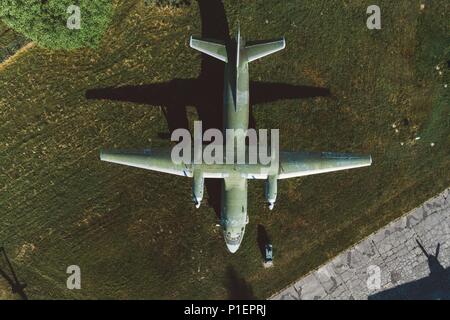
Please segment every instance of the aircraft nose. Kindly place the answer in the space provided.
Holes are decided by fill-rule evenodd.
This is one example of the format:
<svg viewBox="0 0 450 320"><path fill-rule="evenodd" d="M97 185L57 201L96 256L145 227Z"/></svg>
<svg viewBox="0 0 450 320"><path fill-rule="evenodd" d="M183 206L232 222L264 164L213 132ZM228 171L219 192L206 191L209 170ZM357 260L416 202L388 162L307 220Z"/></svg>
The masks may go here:
<svg viewBox="0 0 450 320"><path fill-rule="evenodd" d="M235 245L229 244L227 242L227 247L230 253L234 253L233 254L237 252L240 246L240 244Z"/></svg>

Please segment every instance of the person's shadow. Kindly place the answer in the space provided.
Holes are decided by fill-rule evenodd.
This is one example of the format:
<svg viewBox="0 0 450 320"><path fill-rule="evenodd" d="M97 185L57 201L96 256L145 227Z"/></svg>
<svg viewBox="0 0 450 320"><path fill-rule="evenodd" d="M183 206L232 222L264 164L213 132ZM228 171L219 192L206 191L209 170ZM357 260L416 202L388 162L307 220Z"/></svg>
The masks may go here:
<svg viewBox="0 0 450 320"><path fill-rule="evenodd" d="M28 300L28 298L24 290L25 289L27 285L25 283L21 283L18 279L13 267L8 257L4 248L0 246L0 250L7 265L10 271L11 275L10 277L0 266L0 276L2 276L8 283L11 288L13 294L17 294L24 300Z"/></svg>
<svg viewBox="0 0 450 320"><path fill-rule="evenodd" d="M130 102L149 105L154 107L161 106L168 125L169 133L160 133L160 137L169 138L173 131L180 128L189 129L187 110L187 106L195 106L204 131L211 128L223 129L223 98L224 76L224 64L220 61L203 54L201 59L201 70L199 76L195 79L174 79L168 82L133 86L124 86L90 89L85 94L87 99L104 99L108 100ZM296 99L331 96L328 88L292 85L288 84L250 81L250 128L256 128L252 110L252 106L284 99ZM223 4L221 0L197 0L199 6L202 24L202 38L221 40L227 43L231 43L230 31ZM216 214L220 219L220 205L221 183L220 179L206 179L205 184L207 191L209 204L214 208Z"/></svg>
<svg viewBox="0 0 450 320"><path fill-rule="evenodd" d="M436 250L434 255L428 254L428 253L424 248L422 244L416 238L416 241L419 247L423 253L427 258L430 272L430 277L433 276L439 276L443 271L444 273L445 269L441 264L438 259L438 258L440 251L440 243L437 244ZM450 292L450 287L449 290Z"/></svg>
<svg viewBox="0 0 450 320"><path fill-rule="evenodd" d="M450 268L445 269L439 261L438 258L440 251L440 244L438 244L434 255L428 253L420 242L416 238L416 241L419 247L428 260L429 272L429 276L418 280L403 284L391 289L389 289L373 295L369 297L369 300L450 300Z"/></svg>

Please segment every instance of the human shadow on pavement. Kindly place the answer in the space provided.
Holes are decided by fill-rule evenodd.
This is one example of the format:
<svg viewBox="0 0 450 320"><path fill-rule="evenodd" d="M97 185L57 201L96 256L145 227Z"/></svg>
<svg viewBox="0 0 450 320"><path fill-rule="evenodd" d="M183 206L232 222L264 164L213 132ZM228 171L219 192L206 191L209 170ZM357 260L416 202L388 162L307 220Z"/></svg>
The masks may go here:
<svg viewBox="0 0 450 320"><path fill-rule="evenodd" d="M400 285L373 295L369 297L369 300L450 300L450 268L444 268L438 259L440 250L440 244L438 243L434 254L429 254L420 242L416 240L418 246L426 257L427 259L429 270L429 276L421 279Z"/></svg>

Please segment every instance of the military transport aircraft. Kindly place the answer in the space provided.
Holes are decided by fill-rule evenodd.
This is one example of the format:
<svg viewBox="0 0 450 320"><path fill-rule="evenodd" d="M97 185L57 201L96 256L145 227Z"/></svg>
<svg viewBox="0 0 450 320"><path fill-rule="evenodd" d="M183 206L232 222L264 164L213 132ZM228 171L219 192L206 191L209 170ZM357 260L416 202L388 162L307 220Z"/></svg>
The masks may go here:
<svg viewBox="0 0 450 320"><path fill-rule="evenodd" d="M243 238L246 226L249 221L247 211L247 179L253 179L266 180L266 198L270 209L273 209L277 196L277 180L291 178L368 166L372 164L372 157L338 153L279 152L276 162L269 167L261 164L227 164L219 165L215 164L175 163L172 159L170 149L152 149L138 152L130 151L102 151L100 157L104 161L181 176L193 178L193 200L198 208L203 198L204 179L222 179L221 212L221 223L227 248L231 253L235 253L239 248ZM220 60L225 63L224 89L224 106L223 129L240 129L245 133L249 126L250 85L248 67L249 63L284 49L286 45L285 38L271 41L248 42L242 37L239 30L235 40L225 42L195 37L191 37L190 46L195 49L205 54Z"/></svg>

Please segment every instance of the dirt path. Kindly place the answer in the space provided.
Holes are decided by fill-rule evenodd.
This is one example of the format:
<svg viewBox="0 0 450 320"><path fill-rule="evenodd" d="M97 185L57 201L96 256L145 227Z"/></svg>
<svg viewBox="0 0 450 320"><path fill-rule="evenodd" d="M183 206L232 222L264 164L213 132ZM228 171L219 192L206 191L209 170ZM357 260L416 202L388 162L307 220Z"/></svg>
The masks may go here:
<svg viewBox="0 0 450 320"><path fill-rule="evenodd" d="M8 66L12 64L23 54L32 48L35 47L35 43L33 42L31 42L24 46L20 49L13 55L9 57L3 62L0 65L0 72L2 71Z"/></svg>

